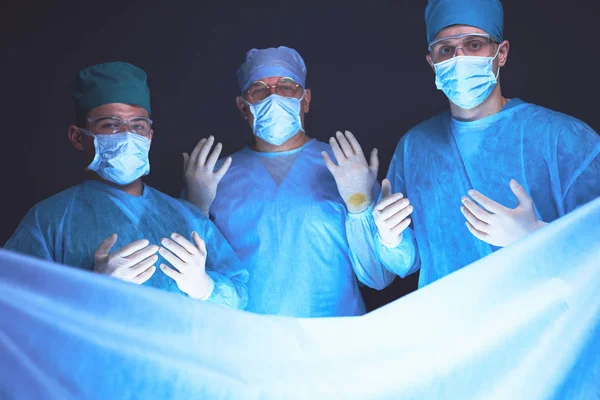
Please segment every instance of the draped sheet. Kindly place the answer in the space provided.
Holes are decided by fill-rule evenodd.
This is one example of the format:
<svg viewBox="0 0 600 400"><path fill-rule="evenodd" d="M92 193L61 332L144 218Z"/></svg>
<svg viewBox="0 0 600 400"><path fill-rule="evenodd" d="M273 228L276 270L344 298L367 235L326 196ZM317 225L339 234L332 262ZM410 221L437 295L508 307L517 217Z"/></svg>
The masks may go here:
<svg viewBox="0 0 600 400"><path fill-rule="evenodd" d="M361 317L303 319L259 315L201 302L151 288L139 287L95 274L0 250L0 399L316 399L600 399L600 198L561 218L528 237L419 290Z"/></svg>

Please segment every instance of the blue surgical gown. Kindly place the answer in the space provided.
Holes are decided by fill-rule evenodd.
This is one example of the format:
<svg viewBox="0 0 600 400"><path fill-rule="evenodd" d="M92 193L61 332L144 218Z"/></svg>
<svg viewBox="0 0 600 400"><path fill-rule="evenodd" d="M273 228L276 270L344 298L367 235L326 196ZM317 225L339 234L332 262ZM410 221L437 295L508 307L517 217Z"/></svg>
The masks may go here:
<svg viewBox="0 0 600 400"><path fill-rule="evenodd" d="M217 195L210 211L215 223L229 242L250 274L248 284L249 300L247 310L257 313L301 317L348 316L365 314L365 306L356 280L345 231L346 208L333 177L325 165L321 155L322 151L332 152L327 144L312 139L300 148L286 152L268 153L256 152L246 147L232 155L232 164L218 186ZM368 286L380 288L390 283L393 277L386 269L370 271L367 266L355 271L360 280ZM291 157L295 152L297 155L282 181L279 173L272 175L265 166L278 164L266 158Z"/></svg>
<svg viewBox="0 0 600 400"><path fill-rule="evenodd" d="M160 245L160 240L174 232L181 234L192 242L191 234L194 230L204 239L207 249L206 272L214 280L215 288L208 301L243 309L247 302L247 287L248 273L241 265L234 252L215 226L195 207L186 201L173 198L144 184L142 196L133 196L100 181L86 180L35 205L26 215L3 248L84 269L93 270L95 252L100 243L114 233L119 236L111 252L137 240L146 239L152 244ZM158 268L160 263L170 264L157 253L159 258L155 265L157 269L153 275L144 285L155 287L171 292L181 293L175 282Z"/></svg>
<svg viewBox="0 0 600 400"><path fill-rule="evenodd" d="M427 285L499 249L476 238L466 228L466 220L460 211L461 199L472 188L510 209L516 207L517 201L509 186L510 179L518 180L532 198L538 219L548 223L600 196L600 137L589 126L577 119L515 98L509 101L499 113L473 122L463 122L453 119L447 111L414 127L399 142L389 168L387 178L391 181L393 191L404 193L415 207L411 217L414 230L406 229L402 246L390 250L379 242L372 214L365 213L359 218L348 218L348 230L355 232L349 236L356 257L364 264L380 261L385 267L403 277L420 268L419 287ZM407 243L413 243L415 238L419 255L412 264L404 254Z"/></svg>

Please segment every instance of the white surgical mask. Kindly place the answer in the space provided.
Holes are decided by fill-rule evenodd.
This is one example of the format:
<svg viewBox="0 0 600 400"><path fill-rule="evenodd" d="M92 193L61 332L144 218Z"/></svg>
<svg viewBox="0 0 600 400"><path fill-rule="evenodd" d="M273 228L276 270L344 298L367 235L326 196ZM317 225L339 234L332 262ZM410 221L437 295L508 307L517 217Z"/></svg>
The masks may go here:
<svg viewBox="0 0 600 400"><path fill-rule="evenodd" d="M284 97L277 94L272 94L261 101L253 104L246 102L250 110L254 117L253 128L254 134L258 137L273 145L278 146L286 142L300 131L304 131L300 117L300 112L301 102L304 97L304 93L300 99L291 97Z"/></svg>

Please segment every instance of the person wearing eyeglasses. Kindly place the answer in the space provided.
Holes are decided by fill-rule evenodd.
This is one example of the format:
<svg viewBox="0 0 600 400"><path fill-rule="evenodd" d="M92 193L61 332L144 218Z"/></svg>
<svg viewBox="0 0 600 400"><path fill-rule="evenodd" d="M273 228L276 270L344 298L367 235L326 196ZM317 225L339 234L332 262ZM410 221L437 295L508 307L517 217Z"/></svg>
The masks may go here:
<svg viewBox="0 0 600 400"><path fill-rule="evenodd" d="M35 205L26 215L4 248L120 279L132 283L184 294L192 298L243 309L247 301L247 270L243 269L234 252L215 226L191 204L180 199L175 199L143 183L141 178L150 172L148 154L154 133L150 116L150 95L145 71L131 64L123 62L110 62L82 68L70 86L76 109L76 123L68 128L70 143L87 157L86 179L81 183L65 190Z"/></svg>
<svg viewBox="0 0 600 400"><path fill-rule="evenodd" d="M368 286L381 289L390 283L394 275L382 268L376 272L360 266L354 269L345 229L348 212L345 200L341 194L346 188L340 190L324 161L322 153L334 156L330 145L311 138L306 134L305 119L310 108L311 91L306 85L306 65L296 49L282 47L250 50L238 71L240 94L236 99L237 107L253 134L253 144L217 162L223 147L211 136L200 140L190 155L184 154L185 187L184 196L212 218L250 273L248 310L256 313L300 317L350 316L365 314L365 307L357 282L357 278ZM371 198L372 181L369 190L349 202L351 210L357 198ZM344 146L348 144L345 136L338 132L338 139L344 136Z"/></svg>
<svg viewBox="0 0 600 400"><path fill-rule="evenodd" d="M414 127L400 139L382 187L382 196L371 213L348 221L354 230L364 229L363 241L359 243L369 250L356 254L363 263L379 261L390 270L403 277L420 269L419 288L427 285L524 237L600 195L600 136L587 125L573 117L519 99L505 97L501 90L501 71L508 61L509 45L503 34L503 6L498 0L429 0L425 11L428 51L426 59L435 74L435 86L448 97L450 109ZM413 263L407 262L402 245L414 232L418 254Z"/></svg>

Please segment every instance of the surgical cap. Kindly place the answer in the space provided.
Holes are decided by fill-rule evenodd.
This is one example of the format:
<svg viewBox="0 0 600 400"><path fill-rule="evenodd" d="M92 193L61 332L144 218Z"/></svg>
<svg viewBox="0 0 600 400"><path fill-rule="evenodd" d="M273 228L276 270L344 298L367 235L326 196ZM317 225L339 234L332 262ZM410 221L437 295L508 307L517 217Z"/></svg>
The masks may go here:
<svg viewBox="0 0 600 400"><path fill-rule="evenodd" d="M80 70L75 78L71 83L71 92L75 105L76 111L86 113L99 106L112 103L121 103L135 105L142 107L150 113L150 93L146 82L147 76L145 71L131 64L124 62L108 62L87 67Z"/></svg>
<svg viewBox="0 0 600 400"><path fill-rule="evenodd" d="M452 25L469 25L483 30L498 42L503 41L503 7L499 0L429 0L425 12L425 18L428 44L432 42L437 34L443 29Z"/></svg>
<svg viewBox="0 0 600 400"><path fill-rule="evenodd" d="M296 50L283 46L277 48L257 49L252 49L247 52L245 60L239 68L237 72L239 86L242 93L254 82L261 79L274 76L289 77L304 88L306 76L306 67L304 61L300 55Z"/></svg>

